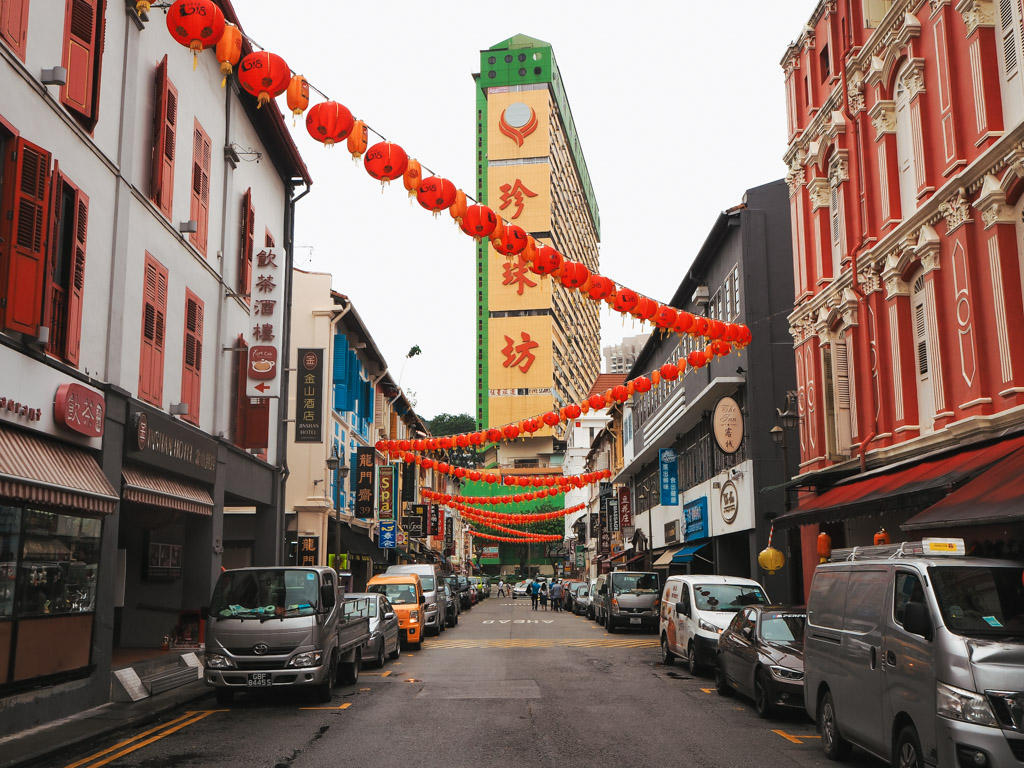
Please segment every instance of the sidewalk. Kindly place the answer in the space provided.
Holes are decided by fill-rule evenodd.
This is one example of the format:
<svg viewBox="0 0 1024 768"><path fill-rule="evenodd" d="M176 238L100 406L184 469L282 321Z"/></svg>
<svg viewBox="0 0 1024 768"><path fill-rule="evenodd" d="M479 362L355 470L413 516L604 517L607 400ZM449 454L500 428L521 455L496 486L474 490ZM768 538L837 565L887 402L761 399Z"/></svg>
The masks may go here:
<svg viewBox="0 0 1024 768"><path fill-rule="evenodd" d="M112 702L58 721L0 738L0 768L11 768L33 764L122 730L143 725L187 703L209 697L212 705L212 690L200 679L155 696L148 697L137 702L124 703Z"/></svg>

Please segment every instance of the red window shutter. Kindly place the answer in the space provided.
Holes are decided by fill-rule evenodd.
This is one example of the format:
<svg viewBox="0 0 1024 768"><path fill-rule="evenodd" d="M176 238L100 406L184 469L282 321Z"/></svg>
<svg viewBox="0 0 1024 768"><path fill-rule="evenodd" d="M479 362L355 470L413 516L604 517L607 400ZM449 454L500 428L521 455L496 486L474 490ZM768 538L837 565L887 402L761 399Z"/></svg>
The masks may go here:
<svg viewBox="0 0 1024 768"><path fill-rule="evenodd" d="M253 254L254 248L254 209L252 198L251 187L243 195L241 215L241 227L240 238L241 246L239 262L239 283L238 292L246 296L246 302L250 301L249 295L251 291Z"/></svg>
<svg viewBox="0 0 1024 768"><path fill-rule="evenodd" d="M167 74L167 57L166 54L156 69L154 122L153 127L151 199L169 219L172 214L173 182L176 130L177 100L177 91Z"/></svg>
<svg viewBox="0 0 1024 768"><path fill-rule="evenodd" d="M191 241L205 257L207 249L209 209L209 193L212 147L211 141L197 120L194 131L192 185L192 198L189 217L197 222L197 231L189 236Z"/></svg>
<svg viewBox="0 0 1024 768"><path fill-rule="evenodd" d="M190 291L186 291L184 351L181 401L188 404L188 412L183 418L198 425L201 394L203 319L204 306L202 301Z"/></svg>
<svg viewBox="0 0 1024 768"><path fill-rule="evenodd" d="M37 332L42 309L45 266L46 231L49 223L50 153L20 138L16 142L12 198L12 208L7 214L11 224L11 243L3 285L4 308L2 327L34 336Z"/></svg>
<svg viewBox="0 0 1024 768"><path fill-rule="evenodd" d="M162 391L165 344L165 325L168 273L166 269L150 255L146 252L144 287L142 335L140 357L140 373L139 398L162 407Z"/></svg>
<svg viewBox="0 0 1024 768"><path fill-rule="evenodd" d="M0 0L0 39L24 62L26 51L27 32L29 5L29 0Z"/></svg>
<svg viewBox="0 0 1024 768"><path fill-rule="evenodd" d="M275 241L273 236L270 232L269 227L265 231L265 247L272 248L275 246Z"/></svg>
<svg viewBox="0 0 1024 768"><path fill-rule="evenodd" d="M78 366L81 335L82 301L84 284L89 198L79 190L76 192L75 209L73 256L70 267L69 286L67 295L66 330L65 347L63 351L64 358L73 365Z"/></svg>
<svg viewBox="0 0 1024 768"><path fill-rule="evenodd" d="M61 103L87 118L93 118L98 82L96 68L97 62L99 19L100 15L99 0L66 0L66 10L64 32L63 66L67 69L67 81L60 91Z"/></svg>

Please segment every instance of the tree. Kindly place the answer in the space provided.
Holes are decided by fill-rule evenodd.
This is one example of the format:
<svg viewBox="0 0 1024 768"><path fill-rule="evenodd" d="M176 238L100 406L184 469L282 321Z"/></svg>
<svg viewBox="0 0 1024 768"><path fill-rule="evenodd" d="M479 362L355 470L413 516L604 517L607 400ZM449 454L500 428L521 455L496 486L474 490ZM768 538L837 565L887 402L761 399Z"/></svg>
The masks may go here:
<svg viewBox="0 0 1024 768"><path fill-rule="evenodd" d="M434 437L472 432L476 430L476 424L472 416L467 413L457 415L442 413L427 422L428 429ZM475 469L479 464L478 458L475 448L470 445L465 448L454 447L447 451L447 461L454 466L458 466L468 469Z"/></svg>

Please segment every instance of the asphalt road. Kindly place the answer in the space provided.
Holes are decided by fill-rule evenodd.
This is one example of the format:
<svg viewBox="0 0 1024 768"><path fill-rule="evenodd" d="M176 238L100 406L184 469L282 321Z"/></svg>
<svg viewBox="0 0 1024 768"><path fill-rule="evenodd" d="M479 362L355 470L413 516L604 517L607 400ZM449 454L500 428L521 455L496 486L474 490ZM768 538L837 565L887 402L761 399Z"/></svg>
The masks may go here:
<svg viewBox="0 0 1024 768"><path fill-rule="evenodd" d="M425 642L420 652L406 652L380 670L365 669L356 685L337 688L331 704L320 704L300 691L236 696L231 708L218 708L211 694L163 720L44 764L49 768L84 768L103 765L154 768L213 766L220 768L336 768L343 765L367 766L567 768L597 766L729 768L756 764L760 768L836 765L824 758L813 724L800 712L786 713L772 720L759 720L748 701L717 696L710 677L691 678L682 666L662 666L655 634L621 630L611 635L595 623L566 613L532 611L529 601L491 597L462 615L459 626ZM857 752L845 766L878 768L879 762Z"/></svg>

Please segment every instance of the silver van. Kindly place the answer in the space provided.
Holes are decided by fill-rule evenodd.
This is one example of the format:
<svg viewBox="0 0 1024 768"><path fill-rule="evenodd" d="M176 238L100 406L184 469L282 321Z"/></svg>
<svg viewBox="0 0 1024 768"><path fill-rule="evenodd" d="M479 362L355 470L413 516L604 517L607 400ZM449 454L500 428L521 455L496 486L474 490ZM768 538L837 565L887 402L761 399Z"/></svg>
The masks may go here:
<svg viewBox="0 0 1024 768"><path fill-rule="evenodd" d="M599 576L597 580L597 591L593 598L599 618L610 633L619 627L641 627L649 631L655 631L658 627L660 599L660 587L658 574L654 572L616 571Z"/></svg>
<svg viewBox="0 0 1024 768"><path fill-rule="evenodd" d="M901 768L977 766L983 768L1019 765L1024 757L1024 562L965 557L962 539L926 539L922 542L835 551L832 562L817 566L807 600L807 626L805 634L805 708L818 725L827 757L842 760L855 745Z"/></svg>
<svg viewBox="0 0 1024 768"><path fill-rule="evenodd" d="M438 635L446 629L444 599L443 592L440 591L443 579L440 570L436 565L424 564L413 564L409 565L395 565L388 567L385 574L402 574L413 573L419 576L426 604L424 609L425 619L424 624L426 635Z"/></svg>

